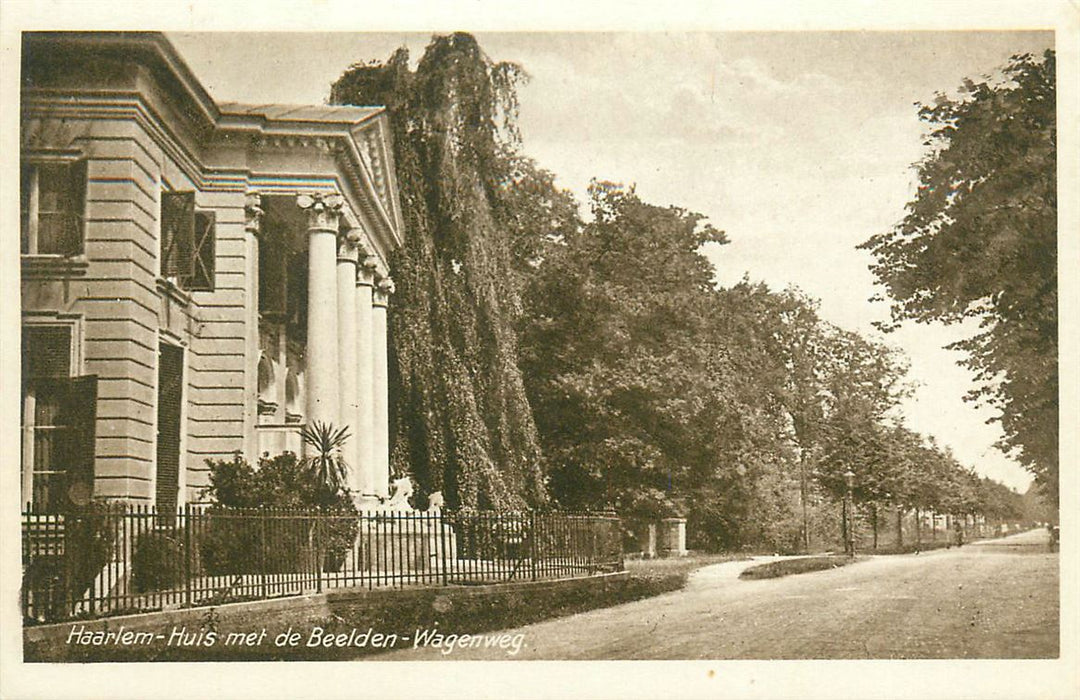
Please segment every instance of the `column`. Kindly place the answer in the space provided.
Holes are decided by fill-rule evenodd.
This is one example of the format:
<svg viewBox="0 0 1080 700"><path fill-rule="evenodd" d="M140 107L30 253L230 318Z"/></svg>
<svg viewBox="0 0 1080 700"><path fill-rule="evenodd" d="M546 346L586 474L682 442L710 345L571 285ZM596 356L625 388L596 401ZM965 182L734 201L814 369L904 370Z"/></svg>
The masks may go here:
<svg viewBox="0 0 1080 700"><path fill-rule="evenodd" d="M261 195L257 192L248 192L245 196L245 297L245 354L246 394L244 398L244 454L253 465L259 457L258 435L256 429L258 421L258 367L260 348L259 323L259 262L260 246L259 237L263 212Z"/></svg>
<svg viewBox="0 0 1080 700"><path fill-rule="evenodd" d="M344 457L349 469L348 487L355 490L359 487L359 472L361 467L357 445L359 403L357 345L356 284L359 232L351 229L347 235L341 237L338 244L337 269L338 353L340 382L339 391L339 405L340 427L348 427L350 437L344 447Z"/></svg>
<svg viewBox="0 0 1080 700"><path fill-rule="evenodd" d="M383 277L378 281L374 290L372 308L373 378L374 446L374 474L376 494L386 497L389 493L389 447L388 373L387 338L387 304L389 295L393 293L394 287L392 280L388 277Z"/></svg>
<svg viewBox="0 0 1080 700"><path fill-rule="evenodd" d="M305 357L306 396L305 421L310 427L315 421L339 426L338 326L336 265L337 255L338 222L343 200L338 194L298 195L296 204L308 214L308 288L307 341Z"/></svg>
<svg viewBox="0 0 1080 700"><path fill-rule="evenodd" d="M370 498L377 495L375 469L376 465L374 395L374 344L372 340L372 311L376 261L375 257L362 250L360 254L360 263L357 268L356 285L357 372L358 380L359 409L357 435L360 466L358 493L367 498L362 506L365 510L374 504Z"/></svg>

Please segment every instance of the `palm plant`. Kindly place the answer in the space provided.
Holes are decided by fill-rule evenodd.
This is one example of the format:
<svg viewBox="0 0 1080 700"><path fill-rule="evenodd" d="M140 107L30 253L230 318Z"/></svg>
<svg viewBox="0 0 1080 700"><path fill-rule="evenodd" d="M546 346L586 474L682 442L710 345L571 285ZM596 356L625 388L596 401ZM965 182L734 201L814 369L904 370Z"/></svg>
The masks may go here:
<svg viewBox="0 0 1080 700"><path fill-rule="evenodd" d="M332 424L315 421L302 428L300 432L303 443L311 448L310 454L303 459L304 469L309 475L316 489L320 503L325 506L332 505L336 495L346 486L349 467L343 456L343 447L350 437L347 427L335 428Z"/></svg>

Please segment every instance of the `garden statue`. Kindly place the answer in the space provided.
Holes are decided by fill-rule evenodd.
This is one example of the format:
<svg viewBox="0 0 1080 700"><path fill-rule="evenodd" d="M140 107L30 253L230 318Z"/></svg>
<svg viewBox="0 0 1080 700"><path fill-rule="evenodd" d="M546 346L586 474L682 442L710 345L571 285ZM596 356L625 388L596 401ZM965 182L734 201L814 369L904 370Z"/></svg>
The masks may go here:
<svg viewBox="0 0 1080 700"><path fill-rule="evenodd" d="M394 480L391 484L393 488L393 492L389 499L382 506L382 510L397 511L411 511L412 507L409 503L409 499L413 493L413 485L410 477L406 476Z"/></svg>

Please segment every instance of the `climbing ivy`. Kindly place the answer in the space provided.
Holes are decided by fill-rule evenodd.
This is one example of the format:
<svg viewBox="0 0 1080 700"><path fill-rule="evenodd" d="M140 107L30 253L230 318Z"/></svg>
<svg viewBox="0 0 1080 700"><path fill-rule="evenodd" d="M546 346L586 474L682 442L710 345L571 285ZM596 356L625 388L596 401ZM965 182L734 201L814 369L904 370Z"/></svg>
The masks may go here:
<svg viewBox="0 0 1080 700"><path fill-rule="evenodd" d="M387 61L353 65L332 85L330 101L336 104L384 104L391 115L394 154L405 227L405 242L391 260L397 290L390 306L391 460L393 471L412 475L424 494L442 489L450 507L511 509L540 504L546 499L537 434L517 364L517 341L513 323L520 309L508 234L495 217L492 207L509 172L510 156L518 146L516 86L526 77L516 64L491 62L471 35L459 33L433 38L414 71L409 66L409 52L400 48Z"/></svg>

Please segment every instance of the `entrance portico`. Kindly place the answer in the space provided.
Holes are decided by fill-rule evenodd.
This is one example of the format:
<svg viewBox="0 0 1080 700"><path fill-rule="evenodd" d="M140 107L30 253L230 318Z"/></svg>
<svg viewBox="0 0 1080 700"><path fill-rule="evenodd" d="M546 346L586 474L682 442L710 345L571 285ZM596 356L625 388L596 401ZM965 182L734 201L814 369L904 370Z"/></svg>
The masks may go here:
<svg viewBox="0 0 1080 700"><path fill-rule="evenodd" d="M272 163L284 173L259 183L254 177L246 201L260 212L257 221L249 221L258 269L250 276L249 289L257 299L259 352L254 429L257 455L305 451L299 439L299 427L317 423L349 430L343 454L349 469L348 486L361 502L369 506L389 494L389 420L387 350L387 305L394 288L387 262L390 252L400 244L396 198L386 180L388 154L379 122L362 144L361 168L350 177L342 177L342 147L331 161L335 176L319 186L283 175L322 161L327 148L315 142L274 139L259 141L261 163ZM380 173L364 187L364 174ZM312 157L311 145L320 156Z"/></svg>
<svg viewBox="0 0 1080 700"><path fill-rule="evenodd" d="M265 275L260 291L270 297L285 296L276 312L269 303L259 318L262 353L277 356L269 365L285 369L273 376L295 377L302 401L285 388L284 424L264 419L257 428L260 454L304 450L295 437L300 424L322 424L349 429L343 456L349 467L348 487L368 504L389 494L387 355L387 304L394 285L362 226L350 219L344 197L334 192L310 192L290 198L282 195L259 196L260 209L271 212L268 225L274 232L259 243L277 248L259 252L269 278L284 280L284 292L273 290ZM290 205L303 217L288 214ZM298 289L289 289L290 278Z"/></svg>

